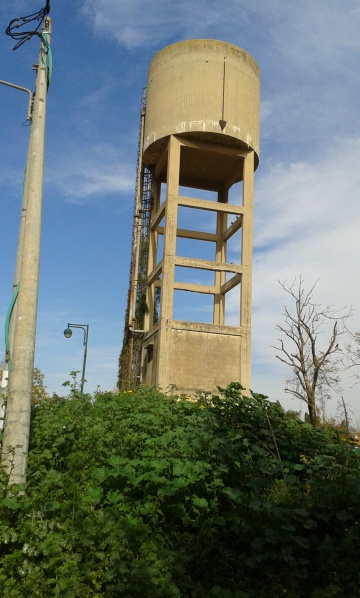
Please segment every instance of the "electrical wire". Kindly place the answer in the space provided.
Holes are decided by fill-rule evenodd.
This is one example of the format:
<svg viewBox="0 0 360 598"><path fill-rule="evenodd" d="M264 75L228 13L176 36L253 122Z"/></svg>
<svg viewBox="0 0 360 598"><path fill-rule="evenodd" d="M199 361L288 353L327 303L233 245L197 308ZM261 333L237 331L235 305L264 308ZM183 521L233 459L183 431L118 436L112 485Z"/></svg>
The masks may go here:
<svg viewBox="0 0 360 598"><path fill-rule="evenodd" d="M6 34L8 35L17 42L13 48L13 51L17 49L27 41L31 39L32 36L36 35L41 36L41 33L39 33L44 17L50 12L50 0L46 0L46 4L43 8L36 12L26 16L19 18L17 17L11 20L6 30ZM34 21L38 21L38 23L34 30L30 31L16 31L19 29Z"/></svg>
<svg viewBox="0 0 360 598"><path fill-rule="evenodd" d="M19 283L14 288L13 294L8 310L6 317L5 324L5 345L6 357L6 361L8 365L8 371L11 371L11 362L9 342L9 334L10 318L18 295L19 289Z"/></svg>
<svg viewBox="0 0 360 598"><path fill-rule="evenodd" d="M9 339L9 333L10 321L13 309L18 296L19 288L19 282L13 286L13 293L8 310L6 315L5 322L5 360L8 366L8 370L10 373L12 364L11 359ZM27 165L26 163L24 170L22 192L22 214L24 209L25 178L26 176Z"/></svg>
<svg viewBox="0 0 360 598"><path fill-rule="evenodd" d="M46 36L42 33L41 34L41 38L43 42L45 47L45 51L44 64L46 71L47 84L47 88L49 88L50 83L52 75L53 66L52 65L52 54L51 49Z"/></svg>

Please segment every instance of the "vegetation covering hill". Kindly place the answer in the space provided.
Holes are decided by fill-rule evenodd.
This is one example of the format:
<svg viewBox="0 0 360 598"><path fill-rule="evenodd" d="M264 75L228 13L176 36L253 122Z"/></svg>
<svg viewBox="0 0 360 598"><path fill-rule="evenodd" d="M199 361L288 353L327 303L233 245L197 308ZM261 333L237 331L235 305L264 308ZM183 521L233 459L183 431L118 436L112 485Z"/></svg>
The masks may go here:
<svg viewBox="0 0 360 598"><path fill-rule="evenodd" d="M34 404L27 481L24 495L8 491L5 475L0 516L0 595L5 598L59 596L63 598L112 597L170 598L175 597L288 597L321 598L359 596L360 578L358 550L360 543L360 453L332 430L314 427L286 415L279 405L268 402L263 396L242 397L240 387L234 383L215 396L202 396L195 402L185 397L168 397L146 387L118 394L102 393L80 399L74 390L67 399L55 397Z"/></svg>

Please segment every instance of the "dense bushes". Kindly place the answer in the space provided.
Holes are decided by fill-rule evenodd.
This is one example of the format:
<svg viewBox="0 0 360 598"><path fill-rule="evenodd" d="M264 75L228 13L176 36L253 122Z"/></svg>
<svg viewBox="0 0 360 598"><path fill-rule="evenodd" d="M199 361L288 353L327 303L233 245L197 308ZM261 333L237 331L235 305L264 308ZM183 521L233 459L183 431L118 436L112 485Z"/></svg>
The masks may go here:
<svg viewBox="0 0 360 598"><path fill-rule="evenodd" d="M200 398L196 403L184 398L166 397L151 389L143 388L119 394L98 393L94 399L77 397L49 399L34 407L26 493L19 497L3 494L0 527L0 595L6 598L29 597L170 597L305 597L322 598L358 596L360 577L357 552L360 540L360 458L359 453L330 430L317 429L287 416L278 405L269 403L262 395L244 399L234 383L217 396Z"/></svg>

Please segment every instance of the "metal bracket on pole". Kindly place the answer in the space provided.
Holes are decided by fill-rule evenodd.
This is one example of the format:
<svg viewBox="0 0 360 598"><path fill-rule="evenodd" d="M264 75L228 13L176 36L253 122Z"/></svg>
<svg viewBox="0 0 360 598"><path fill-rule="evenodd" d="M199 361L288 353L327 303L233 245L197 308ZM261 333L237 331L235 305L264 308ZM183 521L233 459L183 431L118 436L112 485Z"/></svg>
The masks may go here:
<svg viewBox="0 0 360 598"><path fill-rule="evenodd" d="M25 92L29 94L28 108L27 115L27 120L31 121L33 104L33 93L28 89L8 82L1 80L0 79L0 84L14 88Z"/></svg>

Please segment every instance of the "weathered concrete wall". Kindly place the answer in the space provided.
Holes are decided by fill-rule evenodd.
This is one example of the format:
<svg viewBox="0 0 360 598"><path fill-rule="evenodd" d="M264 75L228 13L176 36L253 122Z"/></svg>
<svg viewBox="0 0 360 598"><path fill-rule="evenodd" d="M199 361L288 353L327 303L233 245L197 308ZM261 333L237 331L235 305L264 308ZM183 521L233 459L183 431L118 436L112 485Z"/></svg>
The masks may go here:
<svg viewBox="0 0 360 598"><path fill-rule="evenodd" d="M158 333L150 334L144 343L143 360L143 383L150 385L157 385L165 392L170 384L174 385L179 393L192 395L196 389L208 392L217 392L216 386L224 386L234 381L241 382L242 362L242 337L239 328L227 326L213 327L203 324L196 324L189 322L179 322L173 321L172 326L163 331L166 335L166 355L163 359L163 366L158 374L157 362L159 355Z"/></svg>
<svg viewBox="0 0 360 598"><path fill-rule="evenodd" d="M253 149L256 154L255 162L257 166L259 151L259 72L255 60L241 48L221 41L196 39L170 45L156 54L150 63L148 75L147 106L144 140L144 162L154 164L163 148L166 137L171 134L192 136L194 138ZM221 120L226 122L222 131Z"/></svg>
<svg viewBox="0 0 360 598"><path fill-rule="evenodd" d="M201 329L199 325L197 330L176 329L174 324L174 328L169 331L169 341L168 366L167 377L183 394L192 394L195 389L211 392L216 392L216 385L224 386L233 381L240 381L241 363L241 339L236 328L234 334L224 334L225 328L223 326L220 334L205 325ZM158 380L160 386L167 381Z"/></svg>

